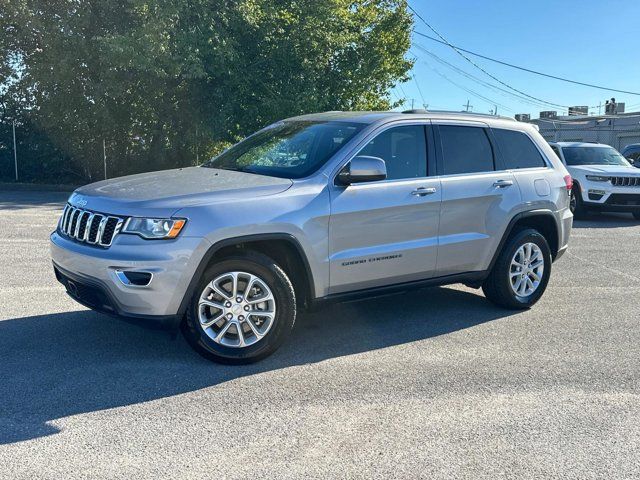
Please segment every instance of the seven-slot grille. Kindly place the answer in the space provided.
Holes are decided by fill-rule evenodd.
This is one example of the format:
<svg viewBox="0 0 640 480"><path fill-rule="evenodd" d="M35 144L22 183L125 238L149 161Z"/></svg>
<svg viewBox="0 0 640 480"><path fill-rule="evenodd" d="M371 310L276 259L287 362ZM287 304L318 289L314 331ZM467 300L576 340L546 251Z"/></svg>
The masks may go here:
<svg viewBox="0 0 640 480"><path fill-rule="evenodd" d="M78 241L103 247L109 247L115 237L119 232L123 225L124 219L120 217L111 216L77 208L67 204L64 210L60 221L59 228L60 232L65 235Z"/></svg>
<svg viewBox="0 0 640 480"><path fill-rule="evenodd" d="M636 187L640 186L640 177L610 177L610 180L613 186L629 186Z"/></svg>

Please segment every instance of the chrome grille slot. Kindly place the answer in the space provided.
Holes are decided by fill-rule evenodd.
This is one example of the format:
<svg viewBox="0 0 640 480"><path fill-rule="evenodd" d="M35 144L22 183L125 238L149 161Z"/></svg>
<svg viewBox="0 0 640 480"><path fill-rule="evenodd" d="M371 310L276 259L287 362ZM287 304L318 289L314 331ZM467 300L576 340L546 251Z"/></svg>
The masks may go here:
<svg viewBox="0 0 640 480"><path fill-rule="evenodd" d="M77 241L103 247L109 247L118 233L119 233L124 223L124 218L99 213L74 207L68 204L65 207L60 220L58 230L60 234Z"/></svg>
<svg viewBox="0 0 640 480"><path fill-rule="evenodd" d="M640 177L611 177L610 180L613 186L627 186L636 187L640 186Z"/></svg>

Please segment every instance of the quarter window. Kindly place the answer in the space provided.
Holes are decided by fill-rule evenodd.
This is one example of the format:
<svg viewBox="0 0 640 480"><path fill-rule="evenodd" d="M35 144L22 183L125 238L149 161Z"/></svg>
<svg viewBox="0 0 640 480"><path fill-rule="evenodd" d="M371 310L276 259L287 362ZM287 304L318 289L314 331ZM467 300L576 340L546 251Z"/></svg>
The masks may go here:
<svg viewBox="0 0 640 480"><path fill-rule="evenodd" d="M378 135L360 151L358 155L379 157L385 161L387 170L387 179L391 180L423 177L427 175L426 143L424 126L420 125L392 127Z"/></svg>
<svg viewBox="0 0 640 480"><path fill-rule="evenodd" d="M505 165L507 169L516 169L540 167L545 167L544 159L532 141L526 134L517 131L501 129L492 129L499 149L503 157Z"/></svg>
<svg viewBox="0 0 640 480"><path fill-rule="evenodd" d="M443 157L443 174L447 175L493 171L494 167L493 151L485 129L480 127L476 127L441 125L439 128Z"/></svg>

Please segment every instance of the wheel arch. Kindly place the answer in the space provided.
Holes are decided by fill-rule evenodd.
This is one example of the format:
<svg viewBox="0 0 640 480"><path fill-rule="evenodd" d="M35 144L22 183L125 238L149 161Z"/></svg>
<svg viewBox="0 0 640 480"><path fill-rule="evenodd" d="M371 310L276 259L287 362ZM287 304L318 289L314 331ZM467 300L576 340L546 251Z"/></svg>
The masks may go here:
<svg viewBox="0 0 640 480"><path fill-rule="evenodd" d="M492 270L499 255L507 241L514 232L527 228L533 228L540 232L545 238L549 245L553 259L555 259L558 253L560 242L559 235L561 231L559 227L557 218L551 210L543 209L518 213L511 219L504 233L489 265L488 272Z"/></svg>
<svg viewBox="0 0 640 480"><path fill-rule="evenodd" d="M178 317L182 318L186 312L199 280L207 267L213 262L244 251L254 251L270 257L284 269L290 277L295 289L297 298L301 305L310 303L315 295L315 286L312 271L306 254L301 244L293 235L285 233L267 233L233 237L219 241L212 245L203 256L189 284L178 310Z"/></svg>

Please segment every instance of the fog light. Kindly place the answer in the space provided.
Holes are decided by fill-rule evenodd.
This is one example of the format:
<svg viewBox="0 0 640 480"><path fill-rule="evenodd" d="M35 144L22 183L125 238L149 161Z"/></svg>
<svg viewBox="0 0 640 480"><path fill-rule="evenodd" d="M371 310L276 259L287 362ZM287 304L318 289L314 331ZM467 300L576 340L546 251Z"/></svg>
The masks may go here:
<svg viewBox="0 0 640 480"><path fill-rule="evenodd" d="M153 276L152 273L147 272L135 271L126 271L116 270L115 273L117 277L124 285L129 286L146 286L150 284Z"/></svg>
<svg viewBox="0 0 640 480"><path fill-rule="evenodd" d="M590 200L599 201L606 193L604 190L600 190L590 189L588 192L588 196Z"/></svg>

